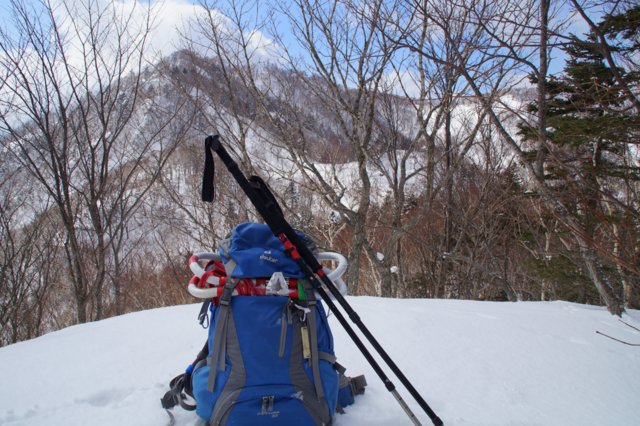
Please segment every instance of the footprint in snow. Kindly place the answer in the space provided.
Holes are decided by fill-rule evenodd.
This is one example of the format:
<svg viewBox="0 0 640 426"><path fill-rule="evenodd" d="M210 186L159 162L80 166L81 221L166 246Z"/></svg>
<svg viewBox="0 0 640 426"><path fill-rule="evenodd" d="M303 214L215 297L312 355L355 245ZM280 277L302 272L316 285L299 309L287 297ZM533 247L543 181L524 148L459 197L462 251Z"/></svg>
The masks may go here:
<svg viewBox="0 0 640 426"><path fill-rule="evenodd" d="M111 388L113 389L105 389L91 395L86 398L76 399L76 402L90 405L96 407L102 407L122 401L130 395L131 395L132 391L127 389Z"/></svg>

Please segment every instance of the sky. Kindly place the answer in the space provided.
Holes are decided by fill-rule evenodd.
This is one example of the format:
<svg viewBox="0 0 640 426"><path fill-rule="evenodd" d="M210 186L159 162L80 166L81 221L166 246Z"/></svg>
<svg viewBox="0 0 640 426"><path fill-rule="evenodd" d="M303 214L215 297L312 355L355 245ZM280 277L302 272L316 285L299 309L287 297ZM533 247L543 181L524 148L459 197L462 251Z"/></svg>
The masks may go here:
<svg viewBox="0 0 640 426"><path fill-rule="evenodd" d="M146 5L151 4L155 9L155 23L147 51L148 61L153 62L159 57L165 56L185 46L182 35L186 34L197 42L202 39L202 35L194 34L194 26L190 22L199 15L203 16L204 10L200 3L205 2L226 9L229 5L223 1L217 2L210 0L148 0L92 0L98 2L111 3L121 10L129 10L136 5L138 16L142 16ZM271 61L276 60L273 52L280 52L279 48L265 33L255 29L251 34L255 50L261 58ZM400 70L400 73L390 73L387 78L390 82L400 77L417 94L417 86L412 78L416 73L411 70ZM552 62L550 72L555 73L562 71L564 54L557 48L551 55L557 59ZM11 29L7 27L9 2L5 0L0 3L0 22L6 23L3 27L11 33ZM570 27L572 33L581 34L586 30L584 23L577 19L575 24ZM55 5L86 1L84 0L49 0ZM38 0L23 0L32 5L37 4ZM213 12L218 19L225 19L221 13ZM306 52L294 47L294 52L301 54ZM292 40L291 34L285 35L285 40ZM527 80L523 73L521 80L526 84ZM248 15L252 13L251 7L247 7ZM295 43L288 43L290 48ZM287 26L278 26L283 29ZM530 70L524 70L527 74Z"/></svg>
<svg viewBox="0 0 640 426"><path fill-rule="evenodd" d="M216 2L209 0L149 0L149 3L145 0L96 0L99 2L112 2L116 7L129 10L135 3L142 13L144 5L151 4L156 10L156 22L151 43L151 47L153 51L164 54L170 53L180 47L180 33L189 32L189 25L184 25L191 19L203 12L202 2L224 6L225 2ZM0 22L9 23L9 1L5 0L0 3ZM80 2L85 0L50 0L54 5L62 3L68 4L76 1ZM35 5L40 1L36 0L25 0L26 4ZM12 30L5 25L2 27Z"/></svg>
<svg viewBox="0 0 640 426"><path fill-rule="evenodd" d="M173 52L179 47L179 31L184 30L187 21L203 11L202 7L198 5L199 0L151 0L151 5L156 8L156 22L151 39L151 49L156 52L166 54ZM136 0L117 0L113 2L116 7L126 10L130 9L135 5L142 12L144 6L148 2ZM9 1L3 0L0 5L0 21L5 23L4 28L11 30L11 27L6 26L10 16L9 7ZM75 0L51 0L53 4L58 4L63 2L69 3ZM37 5L38 1L25 0L30 5Z"/></svg>

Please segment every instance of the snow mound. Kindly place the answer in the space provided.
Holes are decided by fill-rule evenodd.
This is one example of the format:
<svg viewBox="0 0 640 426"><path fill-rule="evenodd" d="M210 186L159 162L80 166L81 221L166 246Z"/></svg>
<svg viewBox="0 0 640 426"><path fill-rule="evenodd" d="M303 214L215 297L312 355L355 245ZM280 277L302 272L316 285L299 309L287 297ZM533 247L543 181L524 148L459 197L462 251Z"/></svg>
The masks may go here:
<svg viewBox="0 0 640 426"><path fill-rule="evenodd" d="M597 425L636 426L640 421L640 348L619 343L596 333L601 332L632 343L640 343L640 333L609 314L603 308L563 302L537 302L503 303L444 300L404 300L367 297L348 297L349 301L388 353L447 426L530 425ZM76 326L0 349L0 375L3 385L0 392L0 425L95 425L168 425L169 418L160 405L160 399L168 387L168 382L191 362L205 341L206 333L195 321L200 305L186 305L134 313L98 322ZM369 383L367 390L345 414L337 416L335 425L399 425L411 423L332 315L331 318L337 356L349 375L365 374ZM424 425L432 424L386 367L386 372ZM176 408L176 425L195 425L195 414ZM640 311L630 311L621 319L631 326L640 327Z"/></svg>

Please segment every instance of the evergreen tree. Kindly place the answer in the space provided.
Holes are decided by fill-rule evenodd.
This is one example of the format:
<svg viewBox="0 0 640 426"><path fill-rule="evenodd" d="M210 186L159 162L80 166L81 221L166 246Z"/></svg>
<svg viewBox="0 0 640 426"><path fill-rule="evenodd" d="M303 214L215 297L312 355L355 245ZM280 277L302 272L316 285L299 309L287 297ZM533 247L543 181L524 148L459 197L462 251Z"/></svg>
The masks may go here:
<svg viewBox="0 0 640 426"><path fill-rule="evenodd" d="M583 234L577 236L584 265L602 298L613 313L619 313L620 299L631 299L633 283L638 281L638 238L639 222L637 193L640 171L638 164L638 148L640 132L640 117L637 107L637 97L640 92L640 74L634 62L640 52L640 5L621 13L607 16L583 39L573 36L572 41L565 49L569 57L562 75L547 80L545 168L544 173L546 187L552 190L568 211L581 225L581 229L571 231ZM538 129L521 125L521 133L526 140L536 141ZM532 104L531 111L537 111L537 104Z"/></svg>

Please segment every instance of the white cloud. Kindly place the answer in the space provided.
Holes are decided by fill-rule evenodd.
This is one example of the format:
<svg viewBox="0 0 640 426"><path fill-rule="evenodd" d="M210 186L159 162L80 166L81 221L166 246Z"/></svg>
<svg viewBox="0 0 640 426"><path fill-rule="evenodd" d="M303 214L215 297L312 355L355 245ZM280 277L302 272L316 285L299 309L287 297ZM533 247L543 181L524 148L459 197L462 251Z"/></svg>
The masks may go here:
<svg viewBox="0 0 640 426"><path fill-rule="evenodd" d="M157 6L154 26L151 34L149 50L154 56L165 56L182 47L181 40L183 34L188 31L190 21L202 15L206 12L204 8L185 0L165 0L160 2ZM128 0L127 3L131 3L136 0Z"/></svg>
<svg viewBox="0 0 640 426"><path fill-rule="evenodd" d="M227 49L233 45L232 39L240 46L240 36L239 29L235 28L231 20L215 9L207 9L200 4L195 4L187 0L158 0L153 5L154 23L148 46L148 59L152 61L156 58L165 56L177 50L185 47L187 39L196 46L209 46L210 29L207 25L211 22L224 28L224 36L229 39ZM263 32L249 28L244 28L243 37L248 44L248 50L253 60L260 62L274 60L279 54L279 46ZM143 1L137 0L122 0L116 3L124 11L136 9L141 21L144 17L145 6Z"/></svg>
<svg viewBox="0 0 640 426"><path fill-rule="evenodd" d="M98 10L104 20L104 25L111 25L114 17L122 24L126 21L127 28L130 35L143 35L146 18L152 17L151 28L145 48L146 59L151 62L186 46L185 37L199 44L204 44L207 36L198 31L196 23L198 19L205 23L210 17L218 23L228 22L229 34L233 32L229 20L216 10L208 10L199 4L195 4L188 0L158 0L149 2L144 0L96 0L90 5L94 20ZM78 34L88 34L89 22L89 15L86 0L52 0L57 19L61 23L64 30L71 31L74 48L78 53L82 52L82 41ZM257 31L251 31L244 36L251 39L250 45L257 53L264 52L269 53L273 42L263 34Z"/></svg>
<svg viewBox="0 0 640 426"><path fill-rule="evenodd" d="M395 94L399 96L404 96L406 95L412 98L418 98L420 94L420 85L418 73L414 70L405 69L400 71L396 70L386 73L383 77L383 84Z"/></svg>

